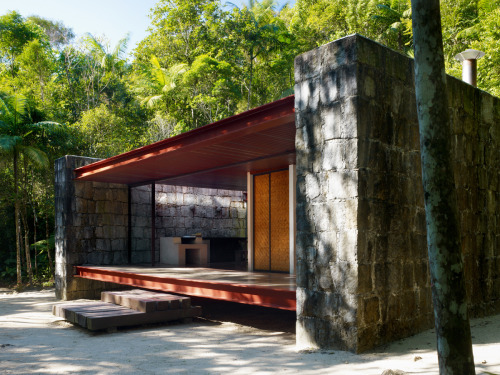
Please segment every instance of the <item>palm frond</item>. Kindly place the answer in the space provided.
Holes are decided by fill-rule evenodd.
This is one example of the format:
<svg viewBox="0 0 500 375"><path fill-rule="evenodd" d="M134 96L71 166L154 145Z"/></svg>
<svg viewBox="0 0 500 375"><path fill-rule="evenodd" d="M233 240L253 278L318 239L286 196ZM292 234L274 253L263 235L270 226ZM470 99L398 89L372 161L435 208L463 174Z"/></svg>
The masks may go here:
<svg viewBox="0 0 500 375"><path fill-rule="evenodd" d="M27 104L27 100L24 96L20 95L14 95L9 97L9 103L15 112L22 116L26 113Z"/></svg>
<svg viewBox="0 0 500 375"><path fill-rule="evenodd" d="M0 118L4 118L5 119L11 116L11 109L9 108L8 101L8 97L5 97L5 100L4 98L1 94L0 97Z"/></svg>
<svg viewBox="0 0 500 375"><path fill-rule="evenodd" d="M49 163L49 160L46 154L41 150L35 147L29 146L25 146L19 151L26 157L36 166L40 168L44 168L48 167Z"/></svg>
<svg viewBox="0 0 500 375"><path fill-rule="evenodd" d="M68 129L59 123L50 121L43 121L41 122L35 123L30 125L30 128L32 128L36 131L40 131L40 130L51 135L61 135L66 133Z"/></svg>
<svg viewBox="0 0 500 375"><path fill-rule="evenodd" d="M4 155L8 155L13 153L18 146L22 144L22 138L18 136L13 136L3 135L1 136L0 137L0 154Z"/></svg>
<svg viewBox="0 0 500 375"><path fill-rule="evenodd" d="M11 95L13 96L3 97L3 99L0 95L0 119L6 123L13 125L17 125L22 117L26 114L26 109L27 101L25 97L21 95Z"/></svg>
<svg viewBox="0 0 500 375"><path fill-rule="evenodd" d="M11 132L11 130L8 124L5 122L1 120L0 121L0 134L3 135L9 135Z"/></svg>
<svg viewBox="0 0 500 375"><path fill-rule="evenodd" d="M143 102L146 102L149 108L150 106L150 108L154 107L156 103L160 101L163 97L163 95L156 95L144 99Z"/></svg>
<svg viewBox="0 0 500 375"><path fill-rule="evenodd" d="M152 55L150 59L151 65L152 65L151 74L152 77L157 84L159 86L163 88L167 83L167 81L165 71L160 65L160 64L156 56Z"/></svg>
<svg viewBox="0 0 500 375"><path fill-rule="evenodd" d="M115 59L123 59L123 57L126 52L128 45L128 44L130 37L128 33L127 33L125 37L120 40L119 40L114 49L112 55Z"/></svg>
<svg viewBox="0 0 500 375"><path fill-rule="evenodd" d="M97 53L99 57L106 54L106 49L103 44L98 41L96 37L89 33L86 33L84 37L84 41L87 43L90 48L91 51Z"/></svg>

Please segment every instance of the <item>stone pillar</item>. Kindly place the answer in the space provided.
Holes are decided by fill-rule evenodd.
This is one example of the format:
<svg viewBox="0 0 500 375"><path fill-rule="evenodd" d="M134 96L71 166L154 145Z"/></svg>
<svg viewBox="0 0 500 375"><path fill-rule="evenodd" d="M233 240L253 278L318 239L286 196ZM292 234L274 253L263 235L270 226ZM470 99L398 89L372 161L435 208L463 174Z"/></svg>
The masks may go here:
<svg viewBox="0 0 500 375"><path fill-rule="evenodd" d="M114 288L114 286L95 281L73 278L73 267L77 265L100 265L123 264L127 263L127 236L128 210L127 206L128 190L125 185L92 182L74 181L74 169L95 162L100 159L74 156L65 156L55 161L55 224L56 268L55 281L57 298L67 300L82 298L98 298L103 288Z"/></svg>
<svg viewBox="0 0 500 375"><path fill-rule="evenodd" d="M297 343L299 347L328 348L357 351L357 324L358 304L357 295L358 266L356 261L358 242L358 151L356 38L352 36L339 40L298 56L295 61L296 160L297 186L296 232L297 262Z"/></svg>
<svg viewBox="0 0 500 375"><path fill-rule="evenodd" d="M297 176L297 342L299 346L346 349L359 352L387 342L412 335L432 326L433 318L426 240L425 214L421 172L418 125L414 84L414 68L412 60L359 35L352 35L308 52L296 58L295 81ZM498 312L500 304L498 260L499 254L498 214L500 210L500 170L498 157L500 100L448 76L452 138L451 142L459 211L469 308L473 316Z"/></svg>

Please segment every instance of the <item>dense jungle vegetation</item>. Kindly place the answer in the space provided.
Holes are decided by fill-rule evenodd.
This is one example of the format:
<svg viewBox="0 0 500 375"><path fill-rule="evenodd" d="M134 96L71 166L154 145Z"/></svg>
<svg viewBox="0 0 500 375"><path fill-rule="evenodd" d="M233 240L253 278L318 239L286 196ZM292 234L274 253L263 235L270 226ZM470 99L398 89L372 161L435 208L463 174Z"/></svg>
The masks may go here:
<svg viewBox="0 0 500 375"><path fill-rule="evenodd" d="M77 40L69 26L57 21L10 12L0 16L0 236L0 280L15 282L35 282L50 279L54 268L54 218L53 161L65 154L107 157L213 122L293 93L293 62L296 55L352 33L362 34L407 55L412 57L411 0L298 0L279 9L272 0L250 1L241 8L215 0L160 0L150 14L151 22L148 36L137 45L130 56L126 56L127 37L112 47L106 39L88 35ZM441 0L446 67L450 74L460 77L462 68L453 56L469 47L484 51L487 55L479 61L478 87L496 96L500 96L500 0Z"/></svg>

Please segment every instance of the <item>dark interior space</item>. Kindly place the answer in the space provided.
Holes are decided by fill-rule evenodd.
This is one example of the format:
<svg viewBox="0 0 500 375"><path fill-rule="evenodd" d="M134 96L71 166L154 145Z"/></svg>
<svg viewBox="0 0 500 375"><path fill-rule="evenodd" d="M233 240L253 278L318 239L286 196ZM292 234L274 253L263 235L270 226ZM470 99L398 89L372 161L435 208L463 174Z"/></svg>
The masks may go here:
<svg viewBox="0 0 500 375"><path fill-rule="evenodd" d="M247 240L246 238L236 238L203 238L209 240L210 240L210 263L236 263L245 266L246 264Z"/></svg>

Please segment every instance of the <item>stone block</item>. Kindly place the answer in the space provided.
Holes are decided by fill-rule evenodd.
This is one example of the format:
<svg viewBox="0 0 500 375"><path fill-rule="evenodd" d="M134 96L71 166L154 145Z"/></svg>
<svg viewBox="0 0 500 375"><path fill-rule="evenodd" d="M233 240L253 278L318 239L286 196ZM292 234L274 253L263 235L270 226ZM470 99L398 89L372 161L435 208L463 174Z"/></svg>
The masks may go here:
<svg viewBox="0 0 500 375"><path fill-rule="evenodd" d="M375 296L370 297L362 299L362 304L363 308L362 309L363 313L362 318L363 325L371 325L379 323L380 317L380 307L379 298Z"/></svg>
<svg viewBox="0 0 500 375"><path fill-rule="evenodd" d="M110 240L106 239L96 239L96 250L99 251L107 251L111 250L110 244ZM90 263L93 264L99 264L97 263Z"/></svg>
<svg viewBox="0 0 500 375"><path fill-rule="evenodd" d="M339 260L348 262L353 264L357 262L358 234L358 230L342 230L337 234L338 240L338 246L337 255Z"/></svg>
<svg viewBox="0 0 500 375"><path fill-rule="evenodd" d="M338 75L337 71L329 71L322 75L319 79L320 88L319 89L319 98L321 106L329 106L340 99L339 94L340 90L339 89Z"/></svg>
<svg viewBox="0 0 500 375"><path fill-rule="evenodd" d="M327 185L328 183L327 198L330 199L339 199L354 198L358 196L358 171L343 170L341 171L330 171L327 175Z"/></svg>
<svg viewBox="0 0 500 375"><path fill-rule="evenodd" d="M319 69L321 65L322 56L319 48L315 49L307 52L300 55L295 58L295 82L299 82L310 80L320 75Z"/></svg>
<svg viewBox="0 0 500 375"><path fill-rule="evenodd" d="M352 294L356 293L358 284L357 275L357 265L353 263L339 260L329 266L333 284L335 291L341 291L345 294Z"/></svg>
<svg viewBox="0 0 500 375"><path fill-rule="evenodd" d="M127 248L125 239L112 239L111 242L111 251L116 252L123 251Z"/></svg>
<svg viewBox="0 0 500 375"><path fill-rule="evenodd" d="M336 231L341 228L341 223L335 220L336 216L340 217L341 214L336 215L337 213L333 206L329 206L320 203L311 205L309 216L306 220L308 220L311 226L314 226L315 230L319 232L332 232Z"/></svg>
<svg viewBox="0 0 500 375"><path fill-rule="evenodd" d="M372 273L371 268L373 267L369 264L359 264L358 267L358 287L357 291L361 294L368 293L372 291Z"/></svg>
<svg viewBox="0 0 500 375"><path fill-rule="evenodd" d="M358 80L357 73L358 67L356 64L348 65L338 68L339 80L339 95L341 98L353 96L357 95L358 91Z"/></svg>
<svg viewBox="0 0 500 375"><path fill-rule="evenodd" d="M403 274L402 272L403 277L402 282L403 280L403 288L407 290L412 290L414 287L415 282L414 273L414 266L412 262L405 262L403 265Z"/></svg>
<svg viewBox="0 0 500 375"><path fill-rule="evenodd" d="M337 258L337 243L338 241L336 232L320 232L315 235L316 241L315 240L317 250L315 262L316 264L327 268L329 264Z"/></svg>

